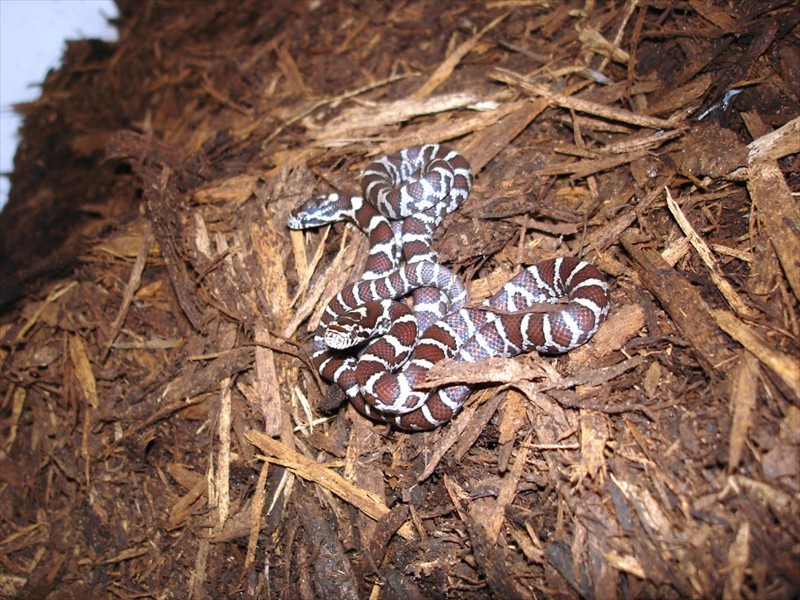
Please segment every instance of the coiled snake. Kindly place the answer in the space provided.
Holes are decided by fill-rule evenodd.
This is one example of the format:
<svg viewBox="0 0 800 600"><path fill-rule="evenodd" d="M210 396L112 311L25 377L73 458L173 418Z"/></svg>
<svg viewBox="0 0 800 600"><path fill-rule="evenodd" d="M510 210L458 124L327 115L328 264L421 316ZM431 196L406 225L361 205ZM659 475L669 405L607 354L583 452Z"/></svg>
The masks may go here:
<svg viewBox="0 0 800 600"><path fill-rule="evenodd" d="M433 232L446 215L461 205L470 193L473 176L467 161L459 153L443 145L427 144L409 148L371 163L362 173L363 197L337 193L311 199L292 212L287 223L291 229L303 229L349 219L369 235L370 251L360 280L347 286L329 303L314 336L312 360L323 377L339 385L361 413L404 430L432 430L455 416L472 391L467 385L451 385L433 391L416 389L433 365L446 358L470 363L489 357L508 357L534 350L547 353L564 353L588 341L606 318L611 304L604 275L589 263L572 258L555 258L524 269L478 308L465 308L466 288L450 270L436 262L437 256L432 247ZM554 303L566 297L570 301L557 312L529 312L536 303ZM413 293L413 310L397 300Z"/></svg>

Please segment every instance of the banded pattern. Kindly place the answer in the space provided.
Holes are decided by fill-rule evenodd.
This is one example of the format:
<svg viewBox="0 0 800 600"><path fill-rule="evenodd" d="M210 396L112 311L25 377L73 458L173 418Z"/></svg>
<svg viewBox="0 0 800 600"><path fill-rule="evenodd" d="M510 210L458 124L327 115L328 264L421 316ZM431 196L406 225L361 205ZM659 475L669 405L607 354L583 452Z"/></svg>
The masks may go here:
<svg viewBox="0 0 800 600"><path fill-rule="evenodd" d="M469 195L473 180L473 174L468 162L460 153L446 146L435 144L425 144L408 148L376 160L363 171L361 184L364 196L382 215L394 220L402 219L400 235L403 259L409 263L421 261L437 262L438 256L432 245L433 234L447 214L457 209ZM449 307L447 298L435 289L421 288L413 292L414 310L420 331L423 332L446 313Z"/></svg>
<svg viewBox="0 0 800 600"><path fill-rule="evenodd" d="M388 219L404 219L433 208L451 212L460 206L469 194L473 178L471 169L465 158L453 149L437 144L425 144L404 149L394 154L380 158L368 166L362 174L362 187L365 197Z"/></svg>
<svg viewBox="0 0 800 600"><path fill-rule="evenodd" d="M400 297L410 292L402 290L413 281L418 281L414 288L414 314L420 331L440 318L452 307L463 305L465 294L463 286L445 266L435 264L436 273L432 274L430 264L435 263L436 255L432 248L432 234L447 213L461 204L467 198L472 182L472 174L468 162L456 151L436 144L424 144L380 159L365 168L362 178L364 197L340 193L335 193L310 199L294 210L286 222L291 229L307 229L345 220L351 221L369 235L370 249L361 279L371 281L379 280L372 286L362 285L363 281L345 287L327 306L314 337L312 359L321 374L339 385L351 400L359 394L354 372L359 353L336 351L325 344L325 332L334 318L369 301ZM428 209L403 220L389 220L376 209L377 197L382 197L381 205L386 206L385 199L390 196L390 202L404 202L407 209L414 206L413 196L418 195L415 177L429 177L424 186L427 193L435 193L436 201L432 204L428 198L421 198L422 205ZM419 270L399 269L402 258L408 265L420 263ZM422 283L426 276L433 276L434 281L426 285ZM430 161L436 162L436 175L428 165ZM398 166L400 162L414 164L412 168ZM390 214L399 214L390 208Z"/></svg>
<svg viewBox="0 0 800 600"><path fill-rule="evenodd" d="M464 308L467 293L456 276L438 263L431 244L433 232L447 213L455 209L468 197L473 177L467 161L452 149L428 143L377 160L364 170L362 180L363 197L333 194L310 201L292 213L288 226L300 229L349 218L369 234L370 251L361 280L344 288L328 305L314 337L312 359L322 376L338 384L360 413L410 431L432 429L446 422L460 409L472 390L464 385L445 386L432 392L416 390L434 364L448 357L468 363L491 357L507 357L533 350L548 353L567 352L590 339L608 314L610 303L607 284L601 272L588 263L571 258L556 258L523 270L479 308ZM531 308L538 303L554 303L566 297L570 302L556 312L531 312ZM414 292L414 311L396 300Z"/></svg>
<svg viewBox="0 0 800 600"><path fill-rule="evenodd" d="M348 286L333 298L327 307L315 333L312 349L312 360L322 376L338 384L351 400L359 395L359 387L355 374L358 357L350 352L340 352L348 346L341 342L343 336L328 332L332 325L334 331L352 328L347 323L348 318L351 322L362 316L361 307L376 300L393 300L404 297L419 287L432 287L445 293L454 307L460 308L466 300L466 291L459 279L447 268L436 263L419 262L405 265L377 279L361 280ZM381 322L392 321L391 316L377 315L374 321ZM327 339L335 340L332 348L327 344ZM383 311L386 304L378 303ZM368 305L371 311L374 305Z"/></svg>
<svg viewBox="0 0 800 600"><path fill-rule="evenodd" d="M462 362L475 362L490 357L509 357L534 350L550 354L566 352L584 343L593 336L608 314L610 303L607 284L601 272L587 262L572 258L557 258L526 268L484 303L485 309L462 309L450 314L429 329L420 339L409 360L400 372L392 374L388 358L379 354L379 348L368 348L360 358L355 373L361 391L361 400L356 400L357 408L375 418L390 421L403 430L433 429L452 418L469 396L471 389L466 386L447 386L434 392L414 390L433 365L446 358L454 358ZM529 308L540 303L555 303L564 298L570 299L565 308L552 312L531 312Z"/></svg>

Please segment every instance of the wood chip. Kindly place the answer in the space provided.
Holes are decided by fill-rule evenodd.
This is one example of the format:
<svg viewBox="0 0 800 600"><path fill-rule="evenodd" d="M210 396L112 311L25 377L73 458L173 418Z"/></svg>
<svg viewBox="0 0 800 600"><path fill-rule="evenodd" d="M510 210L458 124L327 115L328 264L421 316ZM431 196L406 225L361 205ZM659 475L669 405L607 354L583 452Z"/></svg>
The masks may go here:
<svg viewBox="0 0 800 600"><path fill-rule="evenodd" d="M796 398L800 398L800 371L797 367L797 362L796 358L775 349L774 344L769 343L754 329L741 321L728 311L720 310L715 310L710 313L722 329L741 344L779 377L785 383Z"/></svg>
<svg viewBox="0 0 800 600"><path fill-rule="evenodd" d="M749 166L748 188L759 218L766 230L767 235L780 261L787 279L796 298L800 301L800 225L800 205L792 194L777 163L773 160L758 160Z"/></svg>
<svg viewBox="0 0 800 600"><path fill-rule="evenodd" d="M365 514L376 520L380 519L390 512L389 508L371 493L355 486L345 480L342 476L328 468L309 459L279 442L257 431L252 431L246 435L249 441L266 453L265 460L286 467L300 477L317 483L360 510ZM410 540L416 537L411 527L408 523L398 528L398 533L406 539Z"/></svg>
<svg viewBox="0 0 800 600"><path fill-rule="evenodd" d="M697 291L679 274L670 267L657 252L646 248L638 248L628 237L622 236L622 244L636 262L639 275L646 287L652 292L672 318L684 338L691 343L695 356L711 377L719 376L716 369L730 360L733 356L719 330L710 308Z"/></svg>

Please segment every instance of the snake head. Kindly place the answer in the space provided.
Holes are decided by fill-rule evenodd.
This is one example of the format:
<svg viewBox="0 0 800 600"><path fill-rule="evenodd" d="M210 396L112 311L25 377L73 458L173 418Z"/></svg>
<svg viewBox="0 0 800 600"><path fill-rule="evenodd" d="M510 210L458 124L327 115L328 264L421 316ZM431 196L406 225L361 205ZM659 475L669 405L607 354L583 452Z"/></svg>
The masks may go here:
<svg viewBox="0 0 800 600"><path fill-rule="evenodd" d="M287 220L287 224L290 229L303 229L321 226L348 219L353 211L355 197L335 192L330 194L313 197L299 205L296 209L291 212Z"/></svg>

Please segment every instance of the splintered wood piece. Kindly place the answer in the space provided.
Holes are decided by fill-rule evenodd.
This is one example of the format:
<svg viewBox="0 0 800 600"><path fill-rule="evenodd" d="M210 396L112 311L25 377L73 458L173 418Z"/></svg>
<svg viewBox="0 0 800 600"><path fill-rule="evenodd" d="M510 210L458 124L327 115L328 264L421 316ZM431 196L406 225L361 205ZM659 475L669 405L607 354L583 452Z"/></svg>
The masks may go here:
<svg viewBox="0 0 800 600"><path fill-rule="evenodd" d="M732 31L736 24L736 20L723 10L716 8L713 4L703 0L689 0L688 4L702 17L721 29L726 32Z"/></svg>
<svg viewBox="0 0 800 600"><path fill-rule="evenodd" d="M496 500L492 509L488 524L486 526L486 534L491 543L496 544L505 519L506 510L513 502L516 496L519 483L527 463L531 435L529 434L519 446L518 454L510 470L502 480Z"/></svg>
<svg viewBox="0 0 800 600"><path fill-rule="evenodd" d="M8 431L2 445L2 451L11 456L13 446L19 432L20 420L28 392L27 388L11 386L9 390L11 397L11 410L10 417L7 422L8 424Z"/></svg>
<svg viewBox="0 0 800 600"><path fill-rule="evenodd" d="M266 303L265 310L274 330L279 331L289 322L291 314L291 303L288 292L288 285L280 254L273 250L282 243L282 236L278 231L279 224L272 218L268 218L263 210L257 210L256 214L261 222L248 224L248 236L253 248L253 253L260 268L261 277L256 279L255 285L263 292ZM238 271L246 270L243 268Z"/></svg>
<svg viewBox="0 0 800 600"><path fill-rule="evenodd" d="M574 466L570 478L571 482L579 486L583 485L584 479L594 479L602 486L605 481L607 467L604 454L606 445L610 436L609 422L603 414L591 410L581 409L580 414L580 441L581 445L580 462Z"/></svg>
<svg viewBox="0 0 800 600"><path fill-rule="evenodd" d="M362 236L358 242L352 242L346 228L341 240L339 251L334 257L330 265L310 288L304 299L297 307L294 315L282 332L285 338L291 337L302 322L308 317L307 332L316 330L322 315L329 302L337 295L346 284L351 274L360 250L366 243L366 239Z"/></svg>
<svg viewBox="0 0 800 600"><path fill-rule="evenodd" d="M178 162L177 150L167 144L157 143L145 136L129 131L118 134L110 145L107 153L109 158L127 158L142 181L146 213L151 223L153 232L160 249L179 304L194 328L201 333L207 333L199 296L195 294L195 285L186 265L183 244L183 229L178 213L181 202L170 165Z"/></svg>
<svg viewBox="0 0 800 600"><path fill-rule="evenodd" d="M516 137L548 106L544 100L531 100L520 103L516 103L514 111L500 120L476 133L468 139L462 148L462 153L466 157L475 173L479 172Z"/></svg>
<svg viewBox="0 0 800 600"><path fill-rule="evenodd" d="M311 96L311 91L305 83L302 75L295 61L286 45L281 44L276 46L275 50L277 57L277 65L283 74L290 86L293 93L299 93L306 97Z"/></svg>
<svg viewBox="0 0 800 600"><path fill-rule="evenodd" d="M665 550L665 541L673 534L674 528L670 515L646 485L641 485L610 473L607 488L615 509L620 518L620 523L626 530L636 551L634 556L625 556L625 560L619 564L619 568L627 564L640 573L638 576L659 581L668 581L684 595L691 595L692 585L698 583L691 576L693 567L681 565L682 569L670 568L661 558Z"/></svg>
<svg viewBox="0 0 800 600"><path fill-rule="evenodd" d="M208 561L211 548L211 543L209 539L205 538L201 538L197 546L197 551L193 567L193 575L190 580L191 589L190 598L201 598L205 597L205 589L207 581L208 571Z"/></svg>
<svg viewBox="0 0 800 600"><path fill-rule="evenodd" d="M442 433L436 432L430 445L432 449L421 472L416 477L416 482L421 483L431 476L445 456L450 452L459 460L463 457L478 438L497 409L502 399L502 395L497 395L485 404L481 404L489 392L484 392L478 401L471 401L464 406L460 412L453 420L451 425Z"/></svg>
<svg viewBox="0 0 800 600"><path fill-rule="evenodd" d="M678 122L637 114L630 111L554 92L543 85L527 81L524 76L502 68L497 68L493 75L499 80L517 86L530 93L545 99L551 104L579 112L593 115L614 121L618 121L652 129L672 129L678 126Z"/></svg>
<svg viewBox="0 0 800 600"><path fill-rule="evenodd" d="M172 506L167 523L167 529L171 531L183 525L184 523L192 514L191 507L200 499L208 495L209 487L209 483L206 477L194 472L179 464L174 463L167 466L167 473L188 491L179 498Z"/></svg>
<svg viewBox="0 0 800 600"><path fill-rule="evenodd" d="M42 315L53 303L79 285L79 280L73 280L66 283L57 283L48 294L46 299L38 303L33 313L19 329L14 336L13 343L17 344L23 341L28 333L37 323Z"/></svg>
<svg viewBox="0 0 800 600"><path fill-rule="evenodd" d="M317 483L345 501L351 504L370 517L377 520L389 514L390 509L372 493L357 487L329 468L317 463L282 443L258 431L252 431L247 434L247 439L265 453L265 460L285 467L301 478ZM398 533L408 541L417 538L410 524L406 523L398 529Z"/></svg>
<svg viewBox="0 0 800 600"><path fill-rule="evenodd" d="M645 111L645 114L655 115L659 114L672 113L687 106L691 107L707 92L713 81L713 77L709 72L696 77L676 89L670 91L670 93L655 97L653 103L649 105Z"/></svg>
<svg viewBox="0 0 800 600"><path fill-rule="evenodd" d="M497 17L471 37L456 48L436 69L422 86L415 92L411 96L411 98L418 99L426 98L442 83L449 78L454 69L467 54L472 51L483 36L494 28L504 20L511 12L507 12Z"/></svg>
<svg viewBox="0 0 800 600"><path fill-rule="evenodd" d="M754 412L756 406L759 372L759 367L755 356L748 351L740 352L739 362L728 385L732 388L730 394L731 400L732 422L729 440L728 465L728 473L734 473L738 469L747 440L748 433L753 424Z"/></svg>
<svg viewBox="0 0 800 600"><path fill-rule="evenodd" d="M89 445L90 429L95 417L95 413L99 405L99 397L97 391L97 383L86 350L86 346L82 338L78 335L70 335L69 340L69 351L74 373L86 404L86 409L83 413L84 419L82 435L81 452L85 462L84 467L84 480L87 486L90 482L91 462L91 456L89 452Z"/></svg>
<svg viewBox="0 0 800 600"><path fill-rule="evenodd" d="M746 572L751 560L751 528L750 523L747 519L742 519L739 525L736 537L729 549L727 557L728 561L726 570L727 576L723 593L723 598L739 598L745 596L742 592L745 582Z"/></svg>
<svg viewBox="0 0 800 600"><path fill-rule="evenodd" d="M639 133L633 134L617 142L598 148L597 152L603 154L626 154L633 153L639 150L645 150L652 151L669 141L679 137L685 133L685 128L677 128L670 131L658 131L644 135Z"/></svg>
<svg viewBox="0 0 800 600"><path fill-rule="evenodd" d="M545 376L543 372L523 364L519 361L505 358L487 358L474 363L459 363L448 360L437 363L431 370L427 379L416 386L420 389L434 388L457 383L466 384L476 384L490 382L512 384L532 400L539 392L555 389L565 389L581 385L599 385L612 379L642 363L644 357L635 357L609 367L598 368L568 377L548 378L544 381L539 381ZM531 381L537 379L537 384Z"/></svg>
<svg viewBox="0 0 800 600"><path fill-rule="evenodd" d="M505 400L503 403L501 417L499 425L499 435L498 442L501 446L501 451L498 460L498 471L502 473L507 471L511 453L515 445L514 443L518 433L527 422L527 414L524 404L525 400L520 392L512 389L505 391Z"/></svg>
<svg viewBox="0 0 800 600"><path fill-rule="evenodd" d="M747 186L757 212L757 217L762 224L783 268L785 276L796 298L800 301L800 203L794 198L776 161L760 159L750 164Z"/></svg>
<svg viewBox="0 0 800 600"><path fill-rule="evenodd" d="M722 329L741 344L771 370L785 383L796 398L800 398L800 372L796 356L791 356L775 349L774 344L767 341L752 327L742 322L734 315L728 311L720 310L714 310L710 313Z"/></svg>
<svg viewBox="0 0 800 600"><path fill-rule="evenodd" d="M380 566L383 562L391 538L409 518L410 514L409 506L404 504L397 504L388 514L378 520L373 534L366 545L364 555L358 569L359 580L363 580L367 574L376 569L380 573Z"/></svg>
<svg viewBox="0 0 800 600"><path fill-rule="evenodd" d="M84 399L88 406L95 408L99 407L99 398L97 390L97 383L88 357L84 340L78 335L72 335L69 339L69 352L71 361L73 365L74 374Z"/></svg>
<svg viewBox="0 0 800 600"><path fill-rule="evenodd" d="M324 98L310 103L294 114L286 119L284 123L272 131L262 143L262 146L266 146L270 142L284 132L285 128L310 115L316 110L322 107L340 102L340 101L358 96L372 90L392 83L401 79L405 78L405 75L398 75L379 80L356 88L331 97ZM242 131L236 132L239 137L246 137L250 135L252 131L252 124L250 124ZM301 156L303 152L289 155L296 157ZM286 165L281 161L278 161L282 168Z"/></svg>
<svg viewBox="0 0 800 600"><path fill-rule="evenodd" d="M667 206L691 244L695 249L708 269L710 277L730 306L742 317L755 318L759 313L747 305L746 305L723 274L719 263L706 242L696 231L673 198L668 188L665 188L666 194Z"/></svg>
<svg viewBox="0 0 800 600"><path fill-rule="evenodd" d="M684 338L689 341L699 362L710 377L719 377L717 369L733 357L726 340L720 331L711 313L711 309L695 288L666 262L657 251L647 248L639 248L625 234L621 239L623 245L636 263L638 273L643 283L658 300L673 320Z"/></svg>
<svg viewBox="0 0 800 600"><path fill-rule="evenodd" d="M290 235L295 263L299 279L297 289L294 296L291 301L291 305L294 306L298 298L303 297L307 291L312 277L317 266L324 255L325 249L325 244L332 227L325 227L311 261L308 261L304 240L306 236L304 232L299 230L290 230Z"/></svg>
<svg viewBox="0 0 800 600"><path fill-rule="evenodd" d="M127 314L134 295L141 284L141 280L152 240L151 228L147 226L141 239L141 245L124 291L123 299L116 317L107 336L106 346L103 352L101 360L105 360L118 334Z"/></svg>
<svg viewBox="0 0 800 600"><path fill-rule="evenodd" d="M627 64L630 59L629 53L608 40L598 31L591 27L584 27L579 30L578 40L583 44L583 50L589 52L594 52L621 64Z"/></svg>
<svg viewBox="0 0 800 600"><path fill-rule="evenodd" d="M566 357L566 361L570 367L570 372L576 372L576 369L594 359L609 355L620 350L636 337L645 325L645 310L638 304L628 304L619 307L613 306L611 314L592 339L591 343L582 346L570 352Z"/></svg>
<svg viewBox="0 0 800 600"><path fill-rule="evenodd" d="M502 97L487 97L476 93L463 91L458 93L444 94L419 99L405 98L389 102L374 103L369 106L355 106L347 109L320 128L308 130L310 135L318 146L338 146L349 143L355 137L362 137L367 132L379 131L388 126L406 121L422 115L436 114L464 108L477 103L498 100Z"/></svg>
<svg viewBox="0 0 800 600"><path fill-rule="evenodd" d="M547 175L564 175L568 174L572 175L576 178L584 178L594 174L613 169L621 165L633 162L647 155L647 150L639 150L628 153L592 160L585 160L574 162L563 162L550 165L541 168L534 171L533 174L542 176Z"/></svg>
<svg viewBox="0 0 800 600"><path fill-rule="evenodd" d="M336 598L342 600L359 600L358 583L347 553L331 511L320 505L318 499L306 491L296 503L295 510L298 519L307 536L304 543L307 547L307 551L313 553L313 558L308 565L291 565L302 573L301 578L312 578L319 598Z"/></svg>
<svg viewBox="0 0 800 600"><path fill-rule="evenodd" d="M264 462L261 466L257 483L253 495L253 499L251 507L251 515L250 530L248 538L247 550L244 567L246 569L255 559L258 542L258 538L261 530L261 520L266 501L267 486L266 485L270 462Z"/></svg>
<svg viewBox="0 0 800 600"><path fill-rule="evenodd" d="M368 458L374 449L378 437L373 425L370 421L361 417L351 405L348 410L352 425L346 451L344 468L342 473L347 481L370 493L382 503L386 502L383 464ZM380 525L362 513L357 516L356 527L363 547L368 547ZM394 528L395 530L408 519L404 519Z"/></svg>
<svg viewBox="0 0 800 600"><path fill-rule="evenodd" d="M371 146L367 151L368 156L377 156L391 154L410 146L434 142L444 142L477 132L481 133L491 128L499 122L506 121L509 114L513 113L522 104L530 104L526 100L509 103L498 104L497 100L489 100L480 104L481 110L455 118L441 119L430 123L426 123L412 129L404 129L396 135L389 136L386 140ZM478 169L465 150L465 144L458 142L458 147L470 163L475 173Z"/></svg>
<svg viewBox="0 0 800 600"><path fill-rule="evenodd" d="M452 455L458 460L462 459L479 438L505 398L505 394L496 394L492 395L492 391L486 390L475 399L455 418L457 437L454 436L457 441L452 449ZM450 446L446 443L455 438L447 435L441 447L449 450ZM434 461L430 460L426 468L426 473L433 474ZM441 458L447 455L447 451L434 456Z"/></svg>
<svg viewBox="0 0 800 600"><path fill-rule="evenodd" d="M213 472L214 485L210 489L214 491L210 499L212 504L216 509L217 522L214 530L220 532L227 521L230 511L230 477L231 455L231 422L232 418L231 393L232 382L230 377L226 377L221 381L220 390L220 407L217 426L217 434L219 446L217 450L216 461L211 457L210 464L215 465Z"/></svg>
<svg viewBox="0 0 800 600"><path fill-rule="evenodd" d="M500 597L512 600L521 600L528 595L521 592L508 570L508 563L504 546L496 543L490 536L481 522L480 516L475 514L468 493L452 478L445 476L445 486L461 520L465 523L469 532L472 546L472 553L479 567L485 574L493 597Z"/></svg>
<svg viewBox="0 0 800 600"><path fill-rule="evenodd" d="M255 364L256 382L261 411L264 419L266 434L272 436L280 435L282 426L282 417L283 405L280 394L281 386L278 378L275 360L275 354L271 347L273 343L273 338L268 328L262 321L255 323L254 338L256 343L255 354Z"/></svg>
<svg viewBox="0 0 800 600"><path fill-rule="evenodd" d="M778 129L762 136L752 142L748 145L749 151L749 162L753 164L759 161L769 159L776 160L792 154L800 153L800 117L796 117Z"/></svg>
<svg viewBox="0 0 800 600"><path fill-rule="evenodd" d="M603 250L613 243L617 242L622 234L635 222L639 214L649 209L661 196L661 187L652 190L641 200L634 206L630 206L619 215L595 232L592 233L587 236L587 246L595 248L598 252ZM670 176L664 185L669 185L673 179Z"/></svg>

